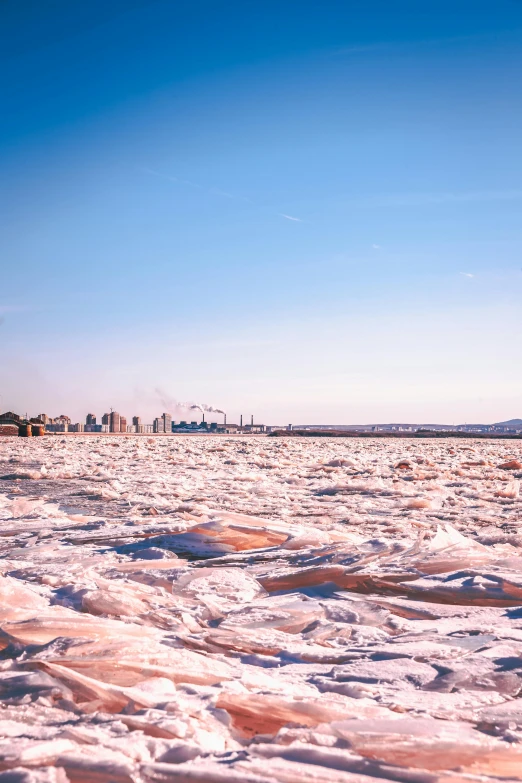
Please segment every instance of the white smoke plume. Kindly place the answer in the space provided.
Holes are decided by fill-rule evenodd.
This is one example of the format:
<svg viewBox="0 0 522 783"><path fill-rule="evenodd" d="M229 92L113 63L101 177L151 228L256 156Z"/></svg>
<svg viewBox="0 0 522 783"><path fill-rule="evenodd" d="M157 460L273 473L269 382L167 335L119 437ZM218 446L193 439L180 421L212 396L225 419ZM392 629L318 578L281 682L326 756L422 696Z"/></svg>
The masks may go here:
<svg viewBox="0 0 522 783"><path fill-rule="evenodd" d="M226 415L226 411L204 403L186 402L179 401L169 395L160 388L156 386L155 391L158 397L165 409L171 411L194 410L198 410L203 413L205 412Z"/></svg>
<svg viewBox="0 0 522 783"><path fill-rule="evenodd" d="M225 411L203 403L184 403L184 405L188 406L190 410L198 410L202 412L216 413L225 415Z"/></svg>

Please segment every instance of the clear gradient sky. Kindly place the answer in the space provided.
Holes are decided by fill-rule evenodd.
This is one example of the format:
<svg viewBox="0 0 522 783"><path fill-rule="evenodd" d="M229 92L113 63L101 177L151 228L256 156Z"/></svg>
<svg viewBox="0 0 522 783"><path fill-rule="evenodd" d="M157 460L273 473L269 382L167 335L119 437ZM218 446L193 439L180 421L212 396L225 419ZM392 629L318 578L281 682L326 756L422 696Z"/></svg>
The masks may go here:
<svg viewBox="0 0 522 783"><path fill-rule="evenodd" d="M201 401L268 423L462 422L502 420L522 415L522 3L518 0L237 0L5 0L0 3L0 226L1 408L79 417L113 408L149 420L163 411L162 396Z"/></svg>

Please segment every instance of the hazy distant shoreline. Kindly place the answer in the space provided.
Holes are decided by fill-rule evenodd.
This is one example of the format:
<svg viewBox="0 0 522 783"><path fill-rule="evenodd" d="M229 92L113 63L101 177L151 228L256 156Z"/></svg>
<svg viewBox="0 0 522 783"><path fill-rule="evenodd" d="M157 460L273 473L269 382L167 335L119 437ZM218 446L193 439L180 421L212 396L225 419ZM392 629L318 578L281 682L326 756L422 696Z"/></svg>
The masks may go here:
<svg viewBox="0 0 522 783"><path fill-rule="evenodd" d="M133 438L182 437L207 436L228 438L249 437L261 438L266 437L313 437L324 438L405 439L451 439L510 440L514 439L522 440L522 434L508 433L480 433L453 431L443 431L423 430L412 432L396 432L382 431L378 432L343 430L295 430L282 429L266 433L218 433L195 431L197 432L149 433L116 433L66 432L46 433L45 437L86 437L93 438L100 437Z"/></svg>
<svg viewBox="0 0 522 783"><path fill-rule="evenodd" d="M383 438L406 439L410 438L421 439L442 439L447 438L470 439L522 439L522 434L510 433L481 433L453 431L420 430L413 432L402 432L380 431L373 432L365 431L339 430L312 430L308 429L298 430L294 429L290 430L283 429L270 432L266 437L311 437L360 438Z"/></svg>

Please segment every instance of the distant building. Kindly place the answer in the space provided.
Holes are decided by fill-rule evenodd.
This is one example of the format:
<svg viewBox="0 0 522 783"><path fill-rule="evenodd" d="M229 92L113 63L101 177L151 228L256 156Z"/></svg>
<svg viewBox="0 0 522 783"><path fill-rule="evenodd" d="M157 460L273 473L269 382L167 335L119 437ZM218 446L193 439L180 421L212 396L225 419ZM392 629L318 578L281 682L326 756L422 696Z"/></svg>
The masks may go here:
<svg viewBox="0 0 522 783"><path fill-rule="evenodd" d="M9 411L6 412L0 415L0 420L5 422L6 421L10 422L13 421L13 422L17 422L21 421L21 417L13 412Z"/></svg>
<svg viewBox="0 0 522 783"><path fill-rule="evenodd" d="M120 429L119 431L123 433L127 432L127 422L126 417L122 416L120 416Z"/></svg>
<svg viewBox="0 0 522 783"><path fill-rule="evenodd" d="M110 425L108 424L102 424L101 427L101 432L104 433L109 433L110 431Z"/></svg>
<svg viewBox="0 0 522 783"><path fill-rule="evenodd" d="M241 431L240 425L232 423L229 423L225 424L220 427L218 426L219 431L223 433L232 434L233 434L237 433Z"/></svg>
<svg viewBox="0 0 522 783"><path fill-rule="evenodd" d="M48 414L40 413L42 414L38 414L38 419L45 425L49 423L50 422L50 418L46 415Z"/></svg>
<svg viewBox="0 0 522 783"><path fill-rule="evenodd" d="M249 425L245 425L242 430L249 433L263 433L267 430L266 429L265 425L261 424L253 424L253 423Z"/></svg>
<svg viewBox="0 0 522 783"><path fill-rule="evenodd" d="M0 423L0 436L6 436L17 437L19 433L19 427L15 424L10 424L6 423L4 424Z"/></svg>
<svg viewBox="0 0 522 783"><path fill-rule="evenodd" d="M133 432L138 433L142 433L144 432L144 428L141 421L141 417L137 416L133 416L132 421L132 426L134 427Z"/></svg>
<svg viewBox="0 0 522 783"><path fill-rule="evenodd" d="M172 433L172 418L171 414L167 413L163 413L161 416L154 419L153 428L154 433Z"/></svg>
<svg viewBox="0 0 522 783"><path fill-rule="evenodd" d="M120 433L120 414L115 411L111 411L109 419L110 431L112 433Z"/></svg>
<svg viewBox="0 0 522 783"><path fill-rule="evenodd" d="M181 422L177 425L172 425L172 432L176 433L195 432L199 433L208 432L207 423L203 422L199 424L195 421L189 423L185 422Z"/></svg>
<svg viewBox="0 0 522 783"><path fill-rule="evenodd" d="M108 413L104 413L102 417L102 425L110 425L110 414Z"/></svg>
<svg viewBox="0 0 522 783"><path fill-rule="evenodd" d="M87 432L96 432L100 433L102 432L102 428L104 425L98 424L94 424L90 425L86 424L84 427L84 431ZM107 426L107 432L108 430L108 424L104 426Z"/></svg>
<svg viewBox="0 0 522 783"><path fill-rule="evenodd" d="M89 413L88 413L86 417L86 425L96 425L96 418L95 414Z"/></svg>
<svg viewBox="0 0 522 783"><path fill-rule="evenodd" d="M46 430L50 432L68 432L71 428L71 421L69 417L62 414L54 419L49 419L46 425Z"/></svg>
<svg viewBox="0 0 522 783"><path fill-rule="evenodd" d="M149 434L154 432L154 425L152 424L144 424L146 425L141 425L143 428L143 432Z"/></svg>
<svg viewBox="0 0 522 783"><path fill-rule="evenodd" d="M67 424L50 423L45 426L46 431L55 433L59 432L64 433L69 431L69 425Z"/></svg>
<svg viewBox="0 0 522 783"><path fill-rule="evenodd" d="M86 426L82 423L78 423L74 424L70 424L68 428L69 432L84 432L84 426Z"/></svg>

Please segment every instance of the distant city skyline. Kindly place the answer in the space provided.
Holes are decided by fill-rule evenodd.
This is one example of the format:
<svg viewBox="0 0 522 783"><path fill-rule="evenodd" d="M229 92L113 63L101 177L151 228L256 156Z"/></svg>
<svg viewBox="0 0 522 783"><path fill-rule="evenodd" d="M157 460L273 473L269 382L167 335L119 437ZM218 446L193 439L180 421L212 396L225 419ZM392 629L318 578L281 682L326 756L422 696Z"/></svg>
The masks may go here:
<svg viewBox="0 0 522 783"><path fill-rule="evenodd" d="M90 413L85 414L85 423L75 422L67 415L63 413L56 417L52 417L45 413L39 413L34 417L22 416L14 411L0 411L0 424L30 421L33 425L44 424L46 432L57 434L63 432L99 434L167 434L191 431L204 431L212 433L267 433L280 429L302 431L306 430L357 431L369 433L376 432L400 433L404 434L428 430L447 432L452 430L473 433L522 434L522 417L493 423L481 422L464 422L450 424L441 422L377 422L361 424L313 424L291 423L287 424L263 423L255 421L252 413L249 424L243 421L243 415L240 415L239 424L229 420L223 411L223 422L210 421L205 418L205 412L201 412L201 419L183 420L175 421L169 411L155 417L152 423L143 423L139 415L132 415L132 423L127 424L127 417L111 409L110 413L106 412L101 416L101 424L97 424L97 415Z"/></svg>
<svg viewBox="0 0 522 783"><path fill-rule="evenodd" d="M135 0L33 3L30 10L10 0L0 9L0 94L4 116L0 128L0 254L3 272L0 299L0 409L68 411L75 422L107 405L150 422L164 407L157 389L178 400L203 400L228 412L231 422L254 411L260 422L503 421L520 415L522 400L522 223L522 102L522 4L507 0L352 0L177 3Z"/></svg>

